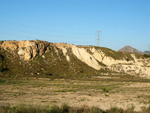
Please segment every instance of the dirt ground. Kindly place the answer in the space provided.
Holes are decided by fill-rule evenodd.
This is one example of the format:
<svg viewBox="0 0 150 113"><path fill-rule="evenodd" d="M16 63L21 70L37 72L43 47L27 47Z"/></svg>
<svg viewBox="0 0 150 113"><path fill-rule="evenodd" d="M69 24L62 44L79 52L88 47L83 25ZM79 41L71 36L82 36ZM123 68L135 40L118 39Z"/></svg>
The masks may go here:
<svg viewBox="0 0 150 113"><path fill-rule="evenodd" d="M69 106L78 107L88 106L89 107L96 107L100 108L104 110L109 109L113 107L116 107L126 109L130 108L136 110L134 111L139 111L146 108L146 107L150 106L150 80L146 79L129 78L127 77L123 78L122 76L118 77L106 76L99 76L101 77L96 76L96 77L87 78L67 79L63 79L39 78L17 79L0 79L0 105L8 104L12 105L21 104L44 105L61 105L65 103L69 105Z"/></svg>

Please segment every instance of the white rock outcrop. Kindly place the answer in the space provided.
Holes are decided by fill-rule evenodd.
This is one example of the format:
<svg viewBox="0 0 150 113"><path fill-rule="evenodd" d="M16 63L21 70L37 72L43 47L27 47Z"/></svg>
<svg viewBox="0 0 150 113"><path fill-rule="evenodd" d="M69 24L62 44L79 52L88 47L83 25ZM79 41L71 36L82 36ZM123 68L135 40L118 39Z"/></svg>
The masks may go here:
<svg viewBox="0 0 150 113"><path fill-rule="evenodd" d="M105 67L101 64L103 64L109 69L113 71L122 72L133 75L137 75L141 77L145 77L150 78L150 59L141 59L136 57L136 55L132 54L130 54L132 61L131 59L127 61L126 58L125 59L122 55L123 58L115 59L113 57L109 56L107 56L105 52L103 52L100 48L96 48L92 46L77 46L69 44L63 43L55 43L51 44L47 42L34 40L36 41L6 41L1 44L3 45L0 45L3 49L10 51L17 51L17 52L20 57L21 58L27 61L36 57L37 56L42 56L46 51L50 51L50 45L54 47L55 52L59 55L58 53L59 51L58 50L60 49L68 62L71 62L71 56L69 55L74 55L77 59L83 62L96 70L99 70ZM62 58L59 56L58 56L58 57Z"/></svg>
<svg viewBox="0 0 150 113"><path fill-rule="evenodd" d="M82 48L81 48L74 46L72 49L73 54L79 59L83 62L90 66L91 67L97 70L101 69L101 65L99 65L99 64L93 56L86 51L86 49Z"/></svg>
<svg viewBox="0 0 150 113"><path fill-rule="evenodd" d="M46 50L45 48L47 48L47 45L44 45L43 41L42 43L38 43L38 41L5 41L1 46L2 48L6 50L10 50L12 51L17 50L18 52L18 54L22 59L27 60L34 58L38 55L40 55L40 56L44 54Z"/></svg>
<svg viewBox="0 0 150 113"><path fill-rule="evenodd" d="M18 47L16 41L7 41L3 42L4 43L0 46L4 49L7 50L12 50L13 51L17 49Z"/></svg>

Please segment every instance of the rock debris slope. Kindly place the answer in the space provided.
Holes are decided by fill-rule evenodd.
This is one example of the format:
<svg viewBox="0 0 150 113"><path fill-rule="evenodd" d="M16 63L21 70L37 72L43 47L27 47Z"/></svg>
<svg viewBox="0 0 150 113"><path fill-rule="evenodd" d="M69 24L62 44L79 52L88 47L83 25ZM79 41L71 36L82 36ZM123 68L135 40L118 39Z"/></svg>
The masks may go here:
<svg viewBox="0 0 150 113"><path fill-rule="evenodd" d="M33 40L33 41L1 41L0 46L0 55L4 57L4 61L1 61L1 67L4 67L8 69L3 69L5 70L0 73L6 74L10 69L12 73L17 72L14 74L18 74L22 72L19 71L22 66L22 69L26 70L26 71L21 73L23 74L33 74L31 75L38 74L59 75L59 74L66 75L84 75L88 74L92 75L99 74L103 71L106 70L111 72L126 73L131 75L149 78L150 76L150 60L149 58L145 58L143 55L130 53L117 52L110 49L106 48L91 46L77 46L64 43L51 43L44 41L37 40ZM9 61L11 65L9 65L8 61Z"/></svg>

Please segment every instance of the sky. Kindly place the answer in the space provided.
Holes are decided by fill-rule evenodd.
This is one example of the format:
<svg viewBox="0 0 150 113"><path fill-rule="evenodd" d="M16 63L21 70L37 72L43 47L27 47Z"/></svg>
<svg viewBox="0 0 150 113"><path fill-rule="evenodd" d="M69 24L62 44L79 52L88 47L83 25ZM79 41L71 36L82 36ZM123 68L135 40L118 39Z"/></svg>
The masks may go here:
<svg viewBox="0 0 150 113"><path fill-rule="evenodd" d="M98 32L96 31L100 30L100 46L110 48L114 50L118 50L125 46L131 46L141 51L149 50L150 40L150 0L0 0L0 40L42 40L50 42L75 44L76 45L91 45L96 46L97 44Z"/></svg>

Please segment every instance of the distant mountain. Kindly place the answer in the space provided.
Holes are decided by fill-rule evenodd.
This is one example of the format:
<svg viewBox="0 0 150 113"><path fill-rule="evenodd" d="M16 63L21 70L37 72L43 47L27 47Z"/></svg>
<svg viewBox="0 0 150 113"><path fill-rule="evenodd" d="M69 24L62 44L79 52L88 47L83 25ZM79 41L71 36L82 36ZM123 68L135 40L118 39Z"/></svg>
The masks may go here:
<svg viewBox="0 0 150 113"><path fill-rule="evenodd" d="M150 51L145 51L142 53L150 55Z"/></svg>
<svg viewBox="0 0 150 113"><path fill-rule="evenodd" d="M142 54L144 53L130 46L126 46L117 51L127 52L132 53Z"/></svg>

